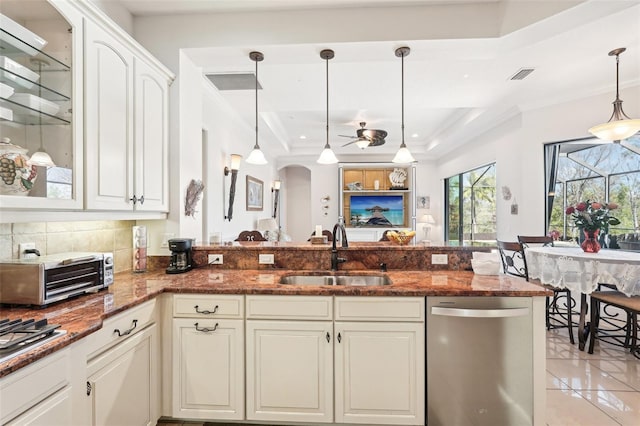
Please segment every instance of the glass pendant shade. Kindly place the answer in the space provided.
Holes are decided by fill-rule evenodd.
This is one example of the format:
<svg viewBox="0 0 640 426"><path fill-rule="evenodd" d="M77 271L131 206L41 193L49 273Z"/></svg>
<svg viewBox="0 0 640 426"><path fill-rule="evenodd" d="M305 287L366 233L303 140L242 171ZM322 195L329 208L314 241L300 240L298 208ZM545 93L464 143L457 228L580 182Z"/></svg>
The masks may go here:
<svg viewBox="0 0 640 426"><path fill-rule="evenodd" d="M598 138L609 141L617 141L629 138L640 131L640 119L625 119L621 120L610 121L606 123L595 126L589 129L589 132Z"/></svg>
<svg viewBox="0 0 640 426"><path fill-rule="evenodd" d="M248 163L258 165L263 165L268 163L265 157L263 152L260 149L258 145L256 145L250 153L246 160L244 160Z"/></svg>
<svg viewBox="0 0 640 426"><path fill-rule="evenodd" d="M325 49L320 52L320 57L325 60L326 66L326 142L323 150L317 160L317 163L322 164L334 164L339 162L335 154L332 150L329 143L329 77L329 72L328 61L334 57L334 51L329 49Z"/></svg>
<svg viewBox="0 0 640 426"><path fill-rule="evenodd" d="M41 148L37 151L30 157L29 162L31 165L49 167L55 167L55 165L48 153L45 152L43 148Z"/></svg>
<svg viewBox="0 0 640 426"><path fill-rule="evenodd" d="M370 141L366 139L361 139L356 142L355 143L358 148L363 149L367 148L370 144Z"/></svg>
<svg viewBox="0 0 640 426"><path fill-rule="evenodd" d="M627 48L618 48L609 52L608 55L616 57L616 97L613 103L613 113L608 122L603 124L597 125L590 128L589 132L598 138L604 140L617 142L630 137L640 131L640 119L632 119L625 114L622 107L622 101L619 96L619 55L624 52Z"/></svg>
<svg viewBox="0 0 640 426"><path fill-rule="evenodd" d="M392 162L396 163L405 164L412 163L416 161L404 143L403 143L393 159Z"/></svg>
<svg viewBox="0 0 640 426"><path fill-rule="evenodd" d="M334 164L338 162L338 160L336 156L329 145L330 144L326 144L317 161L317 163L322 164Z"/></svg>

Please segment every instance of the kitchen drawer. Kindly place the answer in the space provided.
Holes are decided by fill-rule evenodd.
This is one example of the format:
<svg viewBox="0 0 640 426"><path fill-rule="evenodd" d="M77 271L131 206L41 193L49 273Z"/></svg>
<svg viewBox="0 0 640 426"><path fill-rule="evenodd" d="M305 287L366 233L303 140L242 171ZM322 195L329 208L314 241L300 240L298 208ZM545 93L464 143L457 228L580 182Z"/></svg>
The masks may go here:
<svg viewBox="0 0 640 426"><path fill-rule="evenodd" d="M239 295L205 295L199 294L195 295L191 294L187 295L182 294L173 296L173 317L204 318L238 318L242 319L244 315L243 296Z"/></svg>
<svg viewBox="0 0 640 426"><path fill-rule="evenodd" d="M156 322L156 304L155 299L153 299L110 318L104 321L101 329L88 337L87 341L89 354L87 359L90 359L112 346L123 341L141 331L150 325Z"/></svg>
<svg viewBox="0 0 640 426"><path fill-rule="evenodd" d="M42 401L46 398L68 385L68 376L69 350L65 349L56 352L0 380L0 424L4 424Z"/></svg>
<svg viewBox="0 0 640 426"><path fill-rule="evenodd" d="M336 297L335 302L335 321L392 321L415 322L424 322L425 314L425 300L421 297Z"/></svg>
<svg viewBox="0 0 640 426"><path fill-rule="evenodd" d="M331 320L333 316L332 309L332 296L275 296L246 296L246 301L247 319L282 319L291 320L295 319L304 320Z"/></svg>

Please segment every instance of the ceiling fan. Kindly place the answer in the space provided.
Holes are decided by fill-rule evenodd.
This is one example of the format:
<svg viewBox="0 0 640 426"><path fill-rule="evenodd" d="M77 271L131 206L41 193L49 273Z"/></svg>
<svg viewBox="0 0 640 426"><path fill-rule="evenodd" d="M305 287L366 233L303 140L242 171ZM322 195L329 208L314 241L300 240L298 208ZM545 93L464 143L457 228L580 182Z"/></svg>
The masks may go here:
<svg viewBox="0 0 640 426"><path fill-rule="evenodd" d="M387 136L387 132L383 130L373 129L365 129L366 122L360 122L361 128L356 131L356 136L339 135L337 136L352 138L353 140L343 145L343 146L347 146L354 143L360 148L363 149L369 146L379 146L385 144L385 137Z"/></svg>

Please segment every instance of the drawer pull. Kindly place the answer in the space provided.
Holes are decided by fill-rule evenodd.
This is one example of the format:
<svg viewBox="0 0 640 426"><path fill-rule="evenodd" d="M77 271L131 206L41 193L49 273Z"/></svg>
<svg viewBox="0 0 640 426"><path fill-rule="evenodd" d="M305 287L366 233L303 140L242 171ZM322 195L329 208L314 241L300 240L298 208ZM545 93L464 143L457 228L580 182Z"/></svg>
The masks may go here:
<svg viewBox="0 0 640 426"><path fill-rule="evenodd" d="M204 310L199 310L199 305L195 305L194 307L197 314L198 313L208 315L212 315L216 313L219 307L218 305L215 306L213 310L214 311Z"/></svg>
<svg viewBox="0 0 640 426"><path fill-rule="evenodd" d="M119 329L115 329L114 332L118 334L118 337L120 337L128 335L136 328L138 320L136 319L135 318L132 322L133 326L129 329L121 333Z"/></svg>
<svg viewBox="0 0 640 426"><path fill-rule="evenodd" d="M197 323L194 324L196 331L205 332L211 332L215 331L218 327L219 324L217 322L213 328L204 327L200 328Z"/></svg>

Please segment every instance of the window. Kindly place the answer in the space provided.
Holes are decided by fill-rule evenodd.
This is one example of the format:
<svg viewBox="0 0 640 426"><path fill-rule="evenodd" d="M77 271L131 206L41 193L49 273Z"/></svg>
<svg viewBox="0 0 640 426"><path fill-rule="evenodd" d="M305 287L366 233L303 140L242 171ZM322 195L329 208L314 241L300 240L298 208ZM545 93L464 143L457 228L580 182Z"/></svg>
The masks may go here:
<svg viewBox="0 0 640 426"><path fill-rule="evenodd" d="M613 213L622 223L609 229L612 248L617 248L616 240L637 239L640 232L640 134L617 143L606 142L593 138L549 144L545 145L547 201L547 232L558 232L562 239L573 239L579 236L578 231L564 213L567 206L588 200L604 202L614 202L620 206Z"/></svg>
<svg viewBox="0 0 640 426"><path fill-rule="evenodd" d="M494 245L496 237L496 191L495 164L491 164L445 179L445 241L452 245Z"/></svg>

